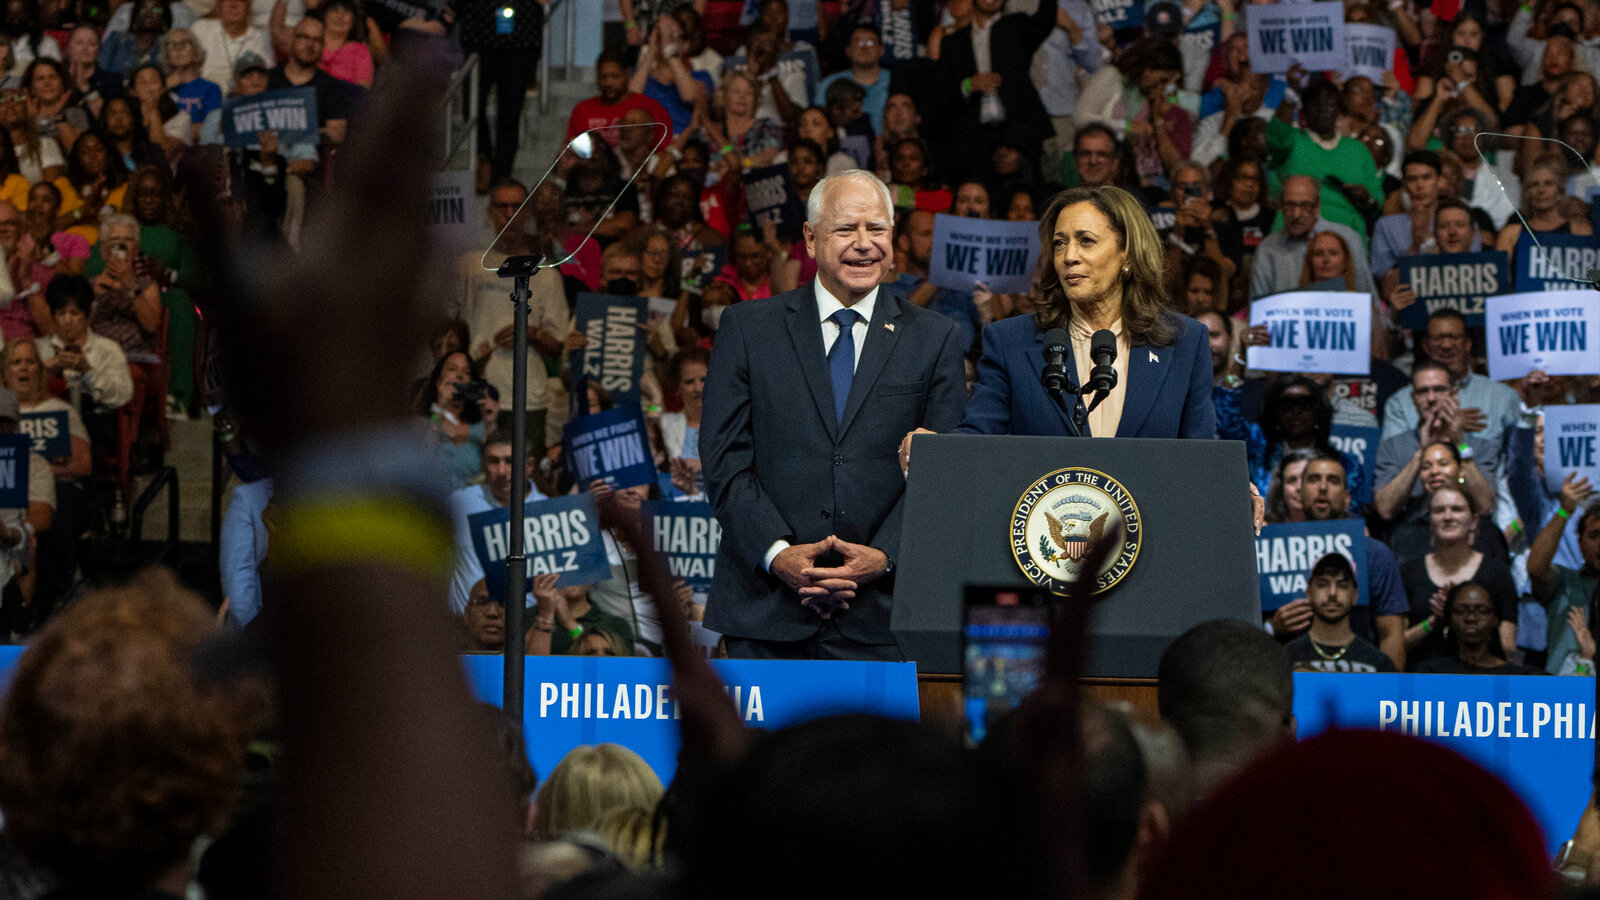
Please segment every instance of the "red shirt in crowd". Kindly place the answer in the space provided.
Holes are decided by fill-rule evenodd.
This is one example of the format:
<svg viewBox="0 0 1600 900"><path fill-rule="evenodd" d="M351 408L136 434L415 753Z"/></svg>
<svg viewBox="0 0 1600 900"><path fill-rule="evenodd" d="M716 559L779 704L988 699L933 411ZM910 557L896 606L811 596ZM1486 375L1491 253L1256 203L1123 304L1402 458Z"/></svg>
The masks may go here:
<svg viewBox="0 0 1600 900"><path fill-rule="evenodd" d="M671 136L672 124L669 114L660 103L640 93L629 93L614 104L605 104L599 96L589 98L576 105L569 118L566 141L570 141L586 130L619 124L626 113L635 108L642 108L657 122L667 128L669 140Z"/></svg>

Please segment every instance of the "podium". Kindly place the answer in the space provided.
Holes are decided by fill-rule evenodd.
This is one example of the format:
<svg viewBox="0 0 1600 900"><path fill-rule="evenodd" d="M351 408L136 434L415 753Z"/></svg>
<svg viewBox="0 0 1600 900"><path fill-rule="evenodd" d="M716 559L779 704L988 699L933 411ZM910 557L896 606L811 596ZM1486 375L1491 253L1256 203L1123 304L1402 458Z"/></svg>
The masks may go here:
<svg viewBox="0 0 1600 900"><path fill-rule="evenodd" d="M1134 523L1122 535L1134 549L1117 548L1108 564L1115 567L1119 557L1128 564L1101 577L1116 582L1094 598L1085 676L1108 678L1155 678L1161 654L1172 639L1196 624L1219 617L1258 623L1260 612L1245 446L1235 441L949 435L924 435L916 437L904 505L903 537L898 557L891 625L902 650L922 674L962 672L962 605L966 585L1039 589L1018 563L1032 556L1036 576L1055 568L1044 557L1069 558L1086 534L1114 531L1119 517Z"/></svg>

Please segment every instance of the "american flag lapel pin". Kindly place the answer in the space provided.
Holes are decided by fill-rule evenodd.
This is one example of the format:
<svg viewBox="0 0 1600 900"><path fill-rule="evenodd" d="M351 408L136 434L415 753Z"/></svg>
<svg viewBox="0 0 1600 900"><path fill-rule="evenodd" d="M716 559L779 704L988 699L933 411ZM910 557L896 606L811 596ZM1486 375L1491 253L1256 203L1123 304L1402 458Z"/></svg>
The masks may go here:
<svg viewBox="0 0 1600 900"><path fill-rule="evenodd" d="M1152 351L1148 351L1148 361L1152 363L1159 363L1159 356Z"/></svg>

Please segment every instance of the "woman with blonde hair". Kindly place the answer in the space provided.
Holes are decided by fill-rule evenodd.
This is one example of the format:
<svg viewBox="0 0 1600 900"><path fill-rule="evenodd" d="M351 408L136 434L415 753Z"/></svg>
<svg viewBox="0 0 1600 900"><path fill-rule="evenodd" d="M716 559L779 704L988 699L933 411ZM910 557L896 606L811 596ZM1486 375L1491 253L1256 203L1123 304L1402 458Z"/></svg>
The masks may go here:
<svg viewBox="0 0 1600 900"><path fill-rule="evenodd" d="M575 829L593 829L611 812L632 807L654 809L665 791L659 778L638 753L616 744L603 743L576 747L562 759L539 790L534 821L534 840L549 840Z"/></svg>
<svg viewBox="0 0 1600 900"><path fill-rule="evenodd" d="M714 147L731 147L731 160L746 169L769 166L776 162L783 146L783 127L779 122L757 115L762 90L755 78L744 70L726 73L716 94L716 113L707 124L707 132Z"/></svg>

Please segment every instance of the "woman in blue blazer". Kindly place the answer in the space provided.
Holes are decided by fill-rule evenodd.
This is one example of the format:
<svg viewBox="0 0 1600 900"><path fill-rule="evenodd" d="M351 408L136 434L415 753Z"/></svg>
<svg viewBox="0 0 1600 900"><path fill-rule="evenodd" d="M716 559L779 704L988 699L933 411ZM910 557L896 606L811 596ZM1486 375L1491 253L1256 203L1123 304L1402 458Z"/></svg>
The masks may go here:
<svg viewBox="0 0 1600 900"><path fill-rule="evenodd" d="M1207 330L1196 321L1167 309L1162 246L1148 215L1132 195L1116 187L1076 188L1057 195L1040 220L1041 252L1034 292L1036 315L1002 320L985 328L978 378L959 433L1065 436L1073 434L1067 412L1047 394L1041 383L1045 332L1054 328L1065 328L1070 337L1066 366L1073 387L1088 381L1090 335L1103 328L1117 335L1117 385L1089 416L1083 436L1213 439L1217 420L1212 399L1212 369Z"/></svg>

